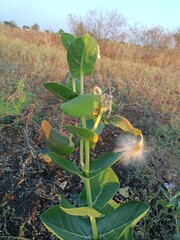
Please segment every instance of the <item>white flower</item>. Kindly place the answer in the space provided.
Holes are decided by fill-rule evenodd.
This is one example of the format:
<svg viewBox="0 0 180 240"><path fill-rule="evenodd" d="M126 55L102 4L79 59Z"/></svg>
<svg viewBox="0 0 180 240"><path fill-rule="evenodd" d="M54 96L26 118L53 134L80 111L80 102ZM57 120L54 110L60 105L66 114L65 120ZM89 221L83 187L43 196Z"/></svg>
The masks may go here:
<svg viewBox="0 0 180 240"><path fill-rule="evenodd" d="M119 162L125 165L130 164L134 164L141 163L141 164L145 162L145 153L146 151L144 149L144 139L142 134L137 137L129 135L125 135L119 139L119 141L116 149L114 150L117 152L121 152L123 153L121 158Z"/></svg>

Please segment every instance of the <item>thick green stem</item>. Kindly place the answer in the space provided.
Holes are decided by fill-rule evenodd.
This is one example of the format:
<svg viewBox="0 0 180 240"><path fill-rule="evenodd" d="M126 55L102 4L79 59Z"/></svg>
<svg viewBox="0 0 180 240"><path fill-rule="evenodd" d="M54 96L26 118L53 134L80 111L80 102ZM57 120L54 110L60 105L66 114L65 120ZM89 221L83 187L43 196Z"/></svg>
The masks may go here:
<svg viewBox="0 0 180 240"><path fill-rule="evenodd" d="M81 167L83 172L85 172L84 156L84 139L80 139L80 161ZM80 94L84 94L84 84L83 73L81 69L80 74ZM82 120L81 121L82 127L86 128L86 121L84 117L80 119Z"/></svg>
<svg viewBox="0 0 180 240"><path fill-rule="evenodd" d="M85 181L86 190L86 194L88 206L93 208L92 198L91 193L91 188L90 181L91 180L87 179ZM96 218L94 217L90 217L91 227L92 227L93 239L96 240L98 239L98 231L96 222Z"/></svg>
<svg viewBox="0 0 180 240"><path fill-rule="evenodd" d="M82 171L85 172L84 156L84 140L82 139L80 139L80 163Z"/></svg>
<svg viewBox="0 0 180 240"><path fill-rule="evenodd" d="M84 94L84 84L83 73L81 69L80 74L80 94Z"/></svg>
<svg viewBox="0 0 180 240"><path fill-rule="evenodd" d="M86 174L89 174L90 160L90 153L89 144L89 140L86 139L85 142L85 170ZM93 204L92 200L91 189L90 179L86 179L85 182L86 192L87 202L88 206L93 208ZM98 239L98 232L97 228L96 219L95 217L90 217L91 224L93 235L93 239L96 240Z"/></svg>
<svg viewBox="0 0 180 240"><path fill-rule="evenodd" d="M84 139L80 139L80 163L82 171L84 172L87 170L85 170L84 155ZM82 120L81 121L82 127L86 128L86 121L84 117L80 119Z"/></svg>
<svg viewBox="0 0 180 240"><path fill-rule="evenodd" d="M73 91L76 92L76 79L74 78L73 77L72 82Z"/></svg>
<svg viewBox="0 0 180 240"><path fill-rule="evenodd" d="M86 139L85 142L85 167L87 174L89 174L90 160L90 151L89 144L89 140Z"/></svg>
<svg viewBox="0 0 180 240"><path fill-rule="evenodd" d="M98 231L97 227L96 218L94 217L90 217L91 224L93 233L93 239L96 240L98 239Z"/></svg>
<svg viewBox="0 0 180 240"><path fill-rule="evenodd" d="M90 165L90 152L89 141L87 138L86 140L80 139L80 160L82 171L89 175ZM88 179L85 179L85 185L86 193L87 203L89 207L93 207L93 205L91 191L90 179L86 178ZM92 227L93 239L96 240L98 239L98 232L97 228L96 219L95 217L90 217L91 227ZM83 73L81 70L80 77L80 94L84 94L84 86ZM86 120L84 116L82 119L81 117L81 123L83 128L86 128ZM85 145L85 165L84 162L84 143Z"/></svg>

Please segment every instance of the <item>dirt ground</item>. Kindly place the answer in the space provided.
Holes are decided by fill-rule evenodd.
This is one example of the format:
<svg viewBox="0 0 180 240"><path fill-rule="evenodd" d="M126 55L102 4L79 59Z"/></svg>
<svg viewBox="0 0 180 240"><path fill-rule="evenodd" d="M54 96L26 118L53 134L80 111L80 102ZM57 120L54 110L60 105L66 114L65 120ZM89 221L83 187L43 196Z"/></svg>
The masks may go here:
<svg viewBox="0 0 180 240"><path fill-rule="evenodd" d="M58 195L62 194L70 201L74 203L78 202L78 196L82 188L82 184L78 178L61 169L53 164L48 164L38 158L38 153L47 151L47 148L43 140L39 125L34 122L24 121L17 127L8 124L3 126L1 130L0 139L1 144L0 147L1 164L0 179L1 183L0 188L0 219L1 239L30 239L43 240L56 239L52 234L47 231L39 219L39 215L45 211L50 206L58 203ZM115 146L116 139L121 130L111 128L107 126L95 150L92 154L92 158L96 158L100 153L113 150ZM165 169L161 168L160 176L157 177L157 168L164 166L160 161L158 166L154 167L152 161L148 163L149 169L153 169L156 180L153 184L154 192L158 189L167 178L164 174ZM146 188L147 179L140 181L132 177L128 184L132 189L136 189L133 195L137 195L140 199L144 200L142 194L142 189ZM130 168L125 168L116 164L114 169L121 181L121 187L127 186L126 180L133 170ZM123 196L120 192L116 194L115 199L118 202L122 202L130 197ZM78 148L72 156L70 156L70 160L74 158L78 159ZM166 222L168 229L167 231L171 234L173 229L170 227L168 222ZM164 239L162 238L150 238L148 239ZM173 221L169 217L167 221ZM135 238L139 240L144 238ZM153 230L150 234L154 234Z"/></svg>
<svg viewBox="0 0 180 240"><path fill-rule="evenodd" d="M59 203L58 196L61 194L75 205L82 188L82 184L79 178L68 173L52 163L48 164L39 158L39 153L45 153L49 150L43 140L40 126L27 115L16 124L16 117L9 116L1 122L0 129L0 239L5 240L22 239L31 240L52 240L57 238L46 230L39 218L40 214L51 206ZM128 195L120 191L113 197L119 204L130 199L139 199L149 204L151 209L148 215L136 229L137 231L136 240L170 240L175 228L170 226L173 221L172 216L165 213L158 215L159 208L155 203L160 192L160 187L163 187L165 182L169 182L169 176L172 172L169 165L171 158L170 148L160 149L155 152L152 148L148 157L146 165L139 168L140 170L131 166L126 167L116 164L113 168L120 180L121 189L128 189ZM157 141L156 136L150 138L149 135L152 135L152 130L156 124L158 118L157 113L147 115L140 109L134 108L126 102L128 106L120 114L137 123L136 127L141 128L149 146L156 146ZM117 138L122 132L118 129L107 126L102 135L95 149L91 154L93 160L101 153L113 150L116 146ZM52 109L55 113L59 105L53 97L47 101L51 109L45 106L45 110L41 109L44 118L50 118ZM70 156L70 160L78 159L79 153L77 148L74 153ZM175 178L176 187L179 179ZM163 124L163 118L159 119ZM158 137L164 139L164 135Z"/></svg>
<svg viewBox="0 0 180 240"><path fill-rule="evenodd" d="M53 164L47 164L38 158L38 152L45 152L47 149L43 141L40 129L37 125L32 123L24 125L19 128L15 128L7 125L1 131L0 139L1 145L0 149L1 159L1 170L0 175L1 187L0 191L1 195L1 199L0 226L3 239L10 239L14 237L22 237L29 239L54 239L48 231L44 227L40 221L39 216L46 209L51 205L58 204L58 195L62 194L72 202L76 202L78 199L78 195L82 188L82 184L78 178L66 172ZM112 135L111 130L106 130L106 144L101 143L96 152L92 153L95 158L99 151L103 151L112 150L114 146L107 143L113 143L110 136ZM71 158L76 157L79 152L75 152Z"/></svg>

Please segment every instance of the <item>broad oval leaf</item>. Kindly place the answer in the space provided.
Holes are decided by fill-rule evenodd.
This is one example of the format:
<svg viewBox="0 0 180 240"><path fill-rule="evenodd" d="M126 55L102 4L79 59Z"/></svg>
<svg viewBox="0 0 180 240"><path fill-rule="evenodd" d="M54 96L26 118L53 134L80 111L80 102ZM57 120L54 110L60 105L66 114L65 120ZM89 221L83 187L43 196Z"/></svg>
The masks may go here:
<svg viewBox="0 0 180 240"><path fill-rule="evenodd" d="M92 238L92 233L90 224L83 218L78 216L72 216L66 213L58 206L54 206L50 208L40 216L41 221L42 221L46 228L58 238L64 240L68 239L79 240L91 240Z"/></svg>
<svg viewBox="0 0 180 240"><path fill-rule="evenodd" d="M132 135L137 136L141 134L141 130L133 127L129 121L129 120L119 115L114 115L107 119L107 121L112 125L118 127L124 131Z"/></svg>
<svg viewBox="0 0 180 240"><path fill-rule="evenodd" d="M51 127L51 126L47 120L43 120L41 125L42 127L43 132L45 137L45 139L50 150L60 155L66 156L70 154L74 151L74 144L69 137L64 136L64 135L55 129Z"/></svg>
<svg viewBox="0 0 180 240"><path fill-rule="evenodd" d="M100 219L97 223L98 229L100 234L98 239L102 240L113 239L120 239L121 236L126 232L128 228L132 228L147 212L149 208L147 205L141 202L137 201L130 201L121 205L112 212L102 219Z"/></svg>
<svg viewBox="0 0 180 240"><path fill-rule="evenodd" d="M58 97L64 100L65 101L67 101L74 98L78 96L79 95L66 86L65 85L54 82L47 82L43 84L48 90Z"/></svg>
<svg viewBox="0 0 180 240"><path fill-rule="evenodd" d="M71 43L75 38L72 34L68 33L61 33L61 40L63 44L63 45L66 49L67 51Z"/></svg>
<svg viewBox="0 0 180 240"><path fill-rule="evenodd" d="M97 57L98 52L98 48L96 43L92 37L89 36L91 35L86 34L84 35L79 37L73 40L68 48L67 55L68 64L72 75L75 77L80 77L81 75L86 76L90 76L93 72Z"/></svg>
<svg viewBox="0 0 180 240"><path fill-rule="evenodd" d="M99 96L91 94L87 94L85 95L81 95L69 101L62 104L61 105L60 107L63 112L72 117L76 117L80 118L84 117L91 116L93 112L96 108L99 102Z"/></svg>
<svg viewBox="0 0 180 240"><path fill-rule="evenodd" d="M71 215L76 216L80 216L84 217L86 216L100 218L98 217L103 217L104 215L96 210L96 209L86 206L87 207L81 207L77 208L73 206L65 199L61 196L60 197L60 208L65 212Z"/></svg>
<svg viewBox="0 0 180 240"><path fill-rule="evenodd" d="M87 139L92 142L95 143L98 141L98 135L92 131L88 129L80 127L72 126L65 126L66 129L76 137L78 137L80 139Z"/></svg>
<svg viewBox="0 0 180 240"><path fill-rule="evenodd" d="M90 168L89 178L92 178L96 176L108 168L120 159L122 155L122 153L118 152L110 152L103 154L100 156L95 160L91 163Z"/></svg>
<svg viewBox="0 0 180 240"><path fill-rule="evenodd" d="M113 197L119 188L119 179L111 168L109 168L97 176L92 179L90 179L91 191L93 206L101 211L105 206ZM81 192L80 203L82 205L86 205L86 193L85 188L84 186L82 193Z"/></svg>
<svg viewBox="0 0 180 240"><path fill-rule="evenodd" d="M86 175L82 173L80 169L75 165L76 164L59 155L53 152L49 153L48 152L48 156L58 165L65 170L78 176L82 178L86 178Z"/></svg>

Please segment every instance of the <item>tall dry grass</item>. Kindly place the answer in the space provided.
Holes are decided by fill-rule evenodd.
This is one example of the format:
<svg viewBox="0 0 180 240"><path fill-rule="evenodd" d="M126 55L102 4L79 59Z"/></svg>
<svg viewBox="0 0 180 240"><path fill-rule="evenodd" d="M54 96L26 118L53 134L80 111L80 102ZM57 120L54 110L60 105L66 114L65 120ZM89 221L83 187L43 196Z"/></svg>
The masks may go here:
<svg viewBox="0 0 180 240"><path fill-rule="evenodd" d="M19 38L24 40L29 43L34 43L38 45L46 45L55 46L59 46L61 45L60 40L60 35L58 34L47 32L42 32L31 30L25 30L17 28L15 28L1 24L0 25L0 33L13 39L15 38Z"/></svg>
<svg viewBox="0 0 180 240"><path fill-rule="evenodd" d="M42 41L41 41L40 37L38 40L38 44L34 42L34 32L32 32L32 34L28 41L28 42L21 37L12 37L11 33L9 37L7 33L0 32L0 54L1 58L7 58L12 61L32 64L35 68L42 66L46 66L51 65L55 67L61 66L62 68L66 67L66 61L63 60L66 58L65 52L62 46L59 43L59 47L53 45L52 47L50 44L39 44L41 43L39 42L44 42L44 36L42 36ZM25 37L26 35L26 31L24 31L25 33ZM41 36L41 32L40 35L39 37ZM37 35L38 37L38 32ZM60 43L60 38L59 41Z"/></svg>
<svg viewBox="0 0 180 240"><path fill-rule="evenodd" d="M180 111L180 100L179 96L180 92L180 51L174 49L163 48L165 49L137 46L132 44L116 43L112 43L107 41L99 42L102 57L98 60L93 78L94 79L93 84L99 84L102 86L106 86L113 82L116 84L118 94L126 93L126 99L135 103L136 105L141 106L145 105L157 112L167 113L172 116L177 115ZM0 25L0 58L17 63L30 64L33 71L41 78L55 81L64 78L68 72L68 69L66 59L66 52L61 43L59 34L44 33L13 28L2 25ZM52 76L47 78L46 76Z"/></svg>
<svg viewBox="0 0 180 240"><path fill-rule="evenodd" d="M102 41L100 42L99 43L100 47L102 56L109 57L110 59L127 60L141 64L146 64L150 66L153 66L163 68L169 68L175 70L180 70L180 50L177 46L177 48L155 48L151 46L140 46L133 44L129 44L121 43L106 41Z"/></svg>

